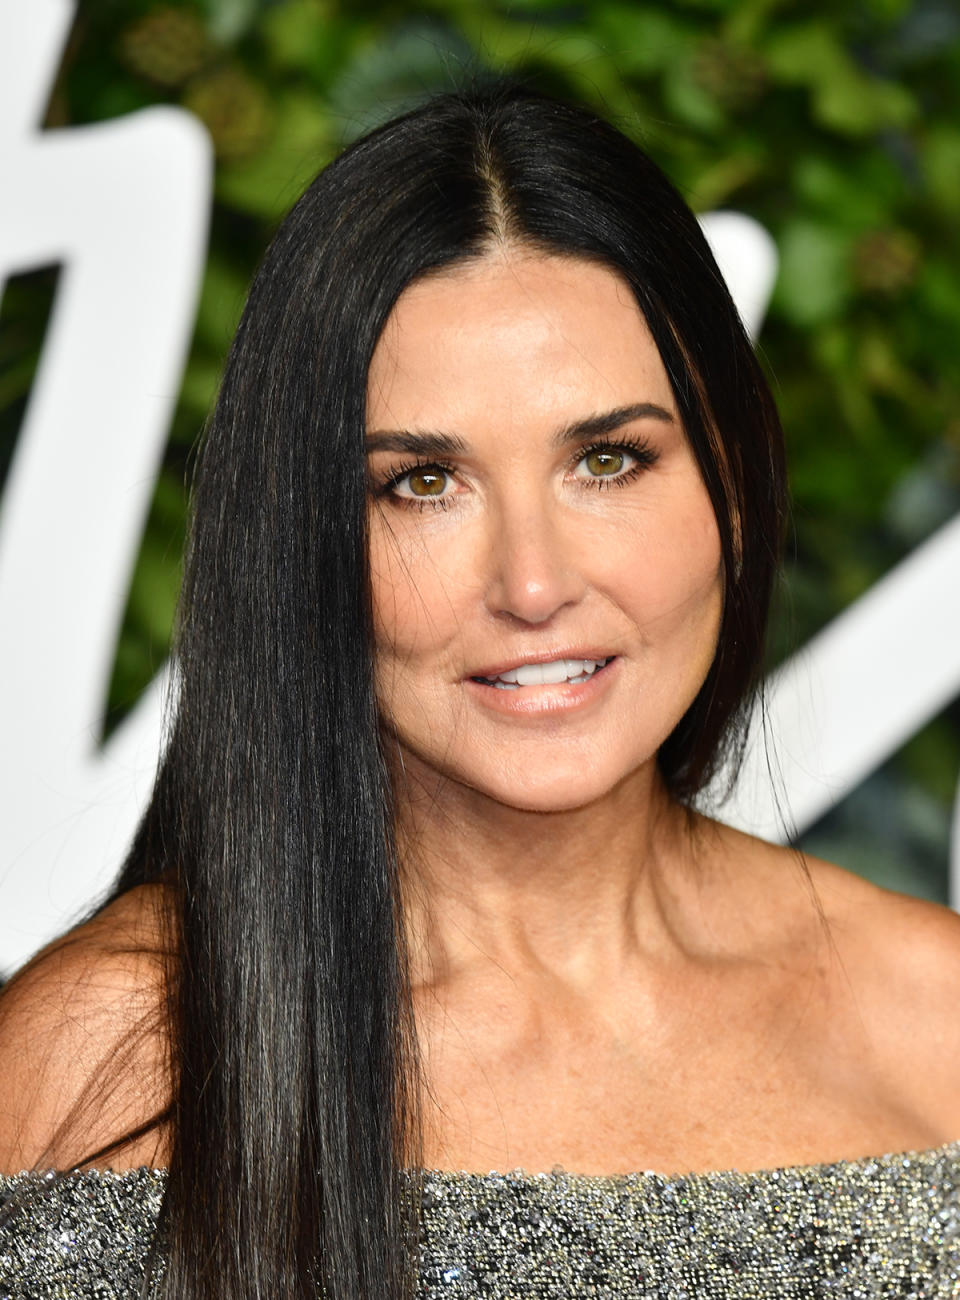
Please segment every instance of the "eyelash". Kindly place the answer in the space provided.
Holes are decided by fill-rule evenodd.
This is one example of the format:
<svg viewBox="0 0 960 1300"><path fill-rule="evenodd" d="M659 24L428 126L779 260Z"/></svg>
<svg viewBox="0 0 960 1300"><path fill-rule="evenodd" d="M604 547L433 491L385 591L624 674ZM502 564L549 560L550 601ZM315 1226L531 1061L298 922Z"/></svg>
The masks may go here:
<svg viewBox="0 0 960 1300"><path fill-rule="evenodd" d="M597 442L582 448L569 467L574 468L592 454L625 451L635 459L636 463L616 476L596 476L579 481L586 487L604 490L614 486L624 487L656 462L658 454L646 441L626 439L615 442ZM398 463L389 467L375 490L378 497L387 496L408 475L418 470L437 470L451 476L457 472L451 464L436 460ZM404 508L446 510L450 504L451 497L426 497L418 499L394 496L394 500Z"/></svg>

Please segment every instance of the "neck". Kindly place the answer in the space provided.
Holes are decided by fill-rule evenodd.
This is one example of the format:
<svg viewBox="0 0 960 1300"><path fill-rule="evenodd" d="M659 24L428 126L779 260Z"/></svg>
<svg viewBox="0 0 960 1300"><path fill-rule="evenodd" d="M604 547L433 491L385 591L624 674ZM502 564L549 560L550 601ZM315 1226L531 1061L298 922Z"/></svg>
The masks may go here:
<svg viewBox="0 0 960 1300"><path fill-rule="evenodd" d="M681 882L694 879L693 815L670 799L653 762L643 767L598 801L572 810L541 812L512 808L424 768L405 754L398 789L398 842L404 880L404 905L414 986L441 983L479 962L494 962L511 972L536 967L577 983L599 977L629 952L658 950L677 940L676 928L682 924Z"/></svg>

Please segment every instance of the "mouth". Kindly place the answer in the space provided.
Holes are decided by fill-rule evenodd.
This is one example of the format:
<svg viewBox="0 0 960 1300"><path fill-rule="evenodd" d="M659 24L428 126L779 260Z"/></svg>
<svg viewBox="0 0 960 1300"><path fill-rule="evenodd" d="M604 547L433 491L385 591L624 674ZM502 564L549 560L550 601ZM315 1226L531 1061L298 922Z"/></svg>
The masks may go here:
<svg viewBox="0 0 960 1300"><path fill-rule="evenodd" d="M478 684L505 691L515 691L532 686L567 684L578 685L585 683L604 671L617 656L611 656L599 659L564 658L542 663L523 664L489 677L475 676L470 679Z"/></svg>

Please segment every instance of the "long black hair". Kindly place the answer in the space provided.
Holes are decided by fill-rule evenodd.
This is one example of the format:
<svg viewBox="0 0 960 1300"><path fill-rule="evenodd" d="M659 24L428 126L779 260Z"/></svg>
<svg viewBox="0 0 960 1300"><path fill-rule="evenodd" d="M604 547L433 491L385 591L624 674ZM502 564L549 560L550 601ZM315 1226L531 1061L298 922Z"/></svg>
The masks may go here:
<svg viewBox="0 0 960 1300"><path fill-rule="evenodd" d="M357 141L320 174L283 222L255 277L199 455L177 646L178 702L155 793L114 896L148 880L164 880L174 901L176 963L171 975L172 1152L162 1220L168 1259L164 1295L184 1299L327 1296L335 1300L396 1300L413 1286L417 1222L416 1057L400 912L393 804L375 700L366 542L365 396L370 356L401 291L426 273L483 255L500 243L598 261L628 281L658 347L717 519L726 575L719 645L702 689L658 755L664 782L676 801L688 803L742 738L750 692L758 677L767 612L784 526L785 498L782 438L768 387L700 227L684 201L650 159L614 127L581 109L511 86L444 94Z"/></svg>

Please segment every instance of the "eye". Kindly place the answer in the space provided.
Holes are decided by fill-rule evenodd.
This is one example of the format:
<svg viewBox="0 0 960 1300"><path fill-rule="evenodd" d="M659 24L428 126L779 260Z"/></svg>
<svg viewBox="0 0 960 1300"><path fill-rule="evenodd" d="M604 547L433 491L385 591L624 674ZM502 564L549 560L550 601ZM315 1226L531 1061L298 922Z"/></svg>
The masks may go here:
<svg viewBox="0 0 960 1300"><path fill-rule="evenodd" d="M415 465L415 467L395 476L388 485L395 497L401 497L406 500L428 500L446 497L447 489L450 485L450 472L441 465Z"/></svg>
<svg viewBox="0 0 960 1300"><path fill-rule="evenodd" d="M614 476L618 474L626 467L627 453L621 449L612 449L606 450L594 449L587 453L582 459L577 468L584 466L588 475L577 474L578 477L599 477Z"/></svg>
<svg viewBox="0 0 960 1300"><path fill-rule="evenodd" d="M610 482L621 484L630 481L643 469L653 464L656 459L656 452L649 445L638 444L603 444L586 449L574 467L574 477L584 482L601 487Z"/></svg>

